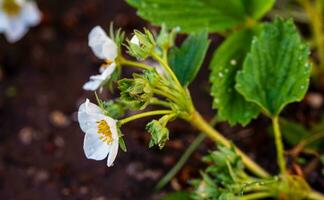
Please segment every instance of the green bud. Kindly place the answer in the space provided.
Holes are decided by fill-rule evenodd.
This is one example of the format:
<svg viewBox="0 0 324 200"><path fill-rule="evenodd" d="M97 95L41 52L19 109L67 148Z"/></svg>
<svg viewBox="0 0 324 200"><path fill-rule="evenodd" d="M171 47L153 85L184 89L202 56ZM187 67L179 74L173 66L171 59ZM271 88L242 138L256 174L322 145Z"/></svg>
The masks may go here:
<svg viewBox="0 0 324 200"><path fill-rule="evenodd" d="M157 38L157 43L160 48L165 49L169 49L174 46L175 42L175 40L176 36L179 31L179 28L174 28L170 33L167 28L163 23L161 30L158 37Z"/></svg>
<svg viewBox="0 0 324 200"><path fill-rule="evenodd" d="M112 100L108 101L102 102L102 107L104 110L106 115L107 115L115 119L119 119L120 118L124 115L126 111L126 107L122 102L118 101L113 101Z"/></svg>
<svg viewBox="0 0 324 200"><path fill-rule="evenodd" d="M145 109L148 104L149 104L150 100L153 96L153 92L150 83L142 76L137 74L133 74L134 79L123 79L119 81L118 82L118 87L121 91L121 95L120 99L129 106L131 110Z"/></svg>
<svg viewBox="0 0 324 200"><path fill-rule="evenodd" d="M155 39L150 31L146 29L144 29L144 33L141 32L136 30L134 32L134 36L131 41L127 40L128 44L127 49L128 47L128 53L133 56L140 60L143 60L150 56L152 52L153 52L156 45Z"/></svg>
<svg viewBox="0 0 324 200"><path fill-rule="evenodd" d="M151 135L151 140L149 146L150 147L155 146L153 145L158 145L161 150L164 146L167 140L169 140L169 130L164 126L166 125L157 120L152 120L151 122L147 124L146 129Z"/></svg>

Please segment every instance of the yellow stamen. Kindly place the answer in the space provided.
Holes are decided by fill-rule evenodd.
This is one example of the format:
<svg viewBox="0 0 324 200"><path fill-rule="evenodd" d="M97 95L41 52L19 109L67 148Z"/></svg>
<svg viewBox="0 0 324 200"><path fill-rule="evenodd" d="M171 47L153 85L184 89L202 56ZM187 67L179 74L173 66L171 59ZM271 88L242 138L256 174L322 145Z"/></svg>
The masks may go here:
<svg viewBox="0 0 324 200"><path fill-rule="evenodd" d="M104 69L110 66L110 65L114 62L108 59L107 58L101 66L101 68L105 68Z"/></svg>
<svg viewBox="0 0 324 200"><path fill-rule="evenodd" d="M107 143L107 144L111 144L113 141L112 134L109 126L105 120L100 120L102 121L97 121L97 126L98 130L97 133L100 134L100 140L101 140Z"/></svg>
<svg viewBox="0 0 324 200"><path fill-rule="evenodd" d="M2 10L6 13L11 16L17 16L21 9L21 5L15 0L3 0L2 3L1 8L2 6Z"/></svg>

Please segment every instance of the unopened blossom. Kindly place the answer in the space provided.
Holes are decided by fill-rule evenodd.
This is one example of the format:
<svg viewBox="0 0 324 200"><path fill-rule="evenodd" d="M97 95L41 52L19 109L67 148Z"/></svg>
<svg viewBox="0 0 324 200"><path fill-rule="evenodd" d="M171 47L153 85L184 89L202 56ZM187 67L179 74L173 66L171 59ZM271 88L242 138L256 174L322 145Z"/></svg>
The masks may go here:
<svg viewBox="0 0 324 200"><path fill-rule="evenodd" d="M0 33L4 33L7 40L12 43L16 42L22 38L27 32L29 28L35 26L39 24L41 20L41 14L35 2L34 1L20 0L0 0Z"/></svg>
<svg viewBox="0 0 324 200"><path fill-rule="evenodd" d="M108 82L116 68L116 65L115 60L118 54L118 48L116 44L112 39L108 37L104 30L99 26L94 27L89 34L89 40L88 44L92 50L95 55L100 59L104 61L104 64L101 65L100 70L99 69L100 74L92 76L90 76L90 80L86 83L83 85L83 89L92 91L96 90Z"/></svg>
<svg viewBox="0 0 324 200"><path fill-rule="evenodd" d="M130 42L134 44L139 46L140 44L140 42L137 36L135 35L131 38Z"/></svg>
<svg viewBox="0 0 324 200"><path fill-rule="evenodd" d="M105 115L104 114L100 107L92 103L87 99L84 103L80 105L78 113L78 118L79 124L82 130L85 134L83 147L85 154L88 159L99 160L104 160L108 155L107 164L108 167L112 166L115 159L117 155L119 146L119 139L117 125L117 121L114 119Z"/></svg>

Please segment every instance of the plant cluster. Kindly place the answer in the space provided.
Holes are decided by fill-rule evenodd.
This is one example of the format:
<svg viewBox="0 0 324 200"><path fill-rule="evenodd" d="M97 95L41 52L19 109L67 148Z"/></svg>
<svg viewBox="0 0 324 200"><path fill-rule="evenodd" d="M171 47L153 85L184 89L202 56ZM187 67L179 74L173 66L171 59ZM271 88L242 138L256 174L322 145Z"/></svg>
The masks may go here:
<svg viewBox="0 0 324 200"><path fill-rule="evenodd" d="M288 172L285 157L281 126L284 120L280 119L280 113L290 103L302 101L308 89L313 65L321 65L321 45L317 46L317 56L310 58L310 47L302 38L293 20L277 17L268 23L260 21L275 4L275 0L237 0L221 1L199 0L127 0L130 4L138 9L138 14L154 24L161 25L160 33L153 33L145 28L143 31L135 30L131 39L125 39L125 34L120 30L115 31L111 27L109 37L102 28L97 26L89 33L89 45L96 56L103 61L98 74L91 77L82 88L93 91L112 87L116 84L120 94L117 99L106 101L97 97L98 106L87 100L80 106L78 117L81 129L85 132L84 151L88 158L98 160L108 157L107 165L112 166L119 148L126 150L126 146L121 129L126 123L145 117L160 116L147 124L146 129L152 136L148 147L158 146L161 150L169 139L168 123L178 118L185 120L219 145L219 150L209 154L203 160L211 165L201 173L201 178L192 182L194 190L188 198L197 199L260 199L265 198L288 199L323 199L322 195L312 190L302 176ZM210 80L212 86L210 92L214 99L213 104L218 118L232 125L239 124L245 126L262 113L272 121L274 141L276 146L278 166L280 171L278 175L272 176L217 131L202 117L194 105L188 87L195 78L204 61L210 42L207 34L211 32L216 32L226 36L225 41L218 47L210 64L211 71ZM121 78L121 72L124 67L132 67L136 70L131 77ZM320 0L315 3L306 0L300 2L304 7L311 6L323 8L324 3ZM189 34L179 47L174 44L178 32ZM129 60L122 54L124 46L128 55L135 59ZM129 116L127 111L136 111L136 114Z"/></svg>

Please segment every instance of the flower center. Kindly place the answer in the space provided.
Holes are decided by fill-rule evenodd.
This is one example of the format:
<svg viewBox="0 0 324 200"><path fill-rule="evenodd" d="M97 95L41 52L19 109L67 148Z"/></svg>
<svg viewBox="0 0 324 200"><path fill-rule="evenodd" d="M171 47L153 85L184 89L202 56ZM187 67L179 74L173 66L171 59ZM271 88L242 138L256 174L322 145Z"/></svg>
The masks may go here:
<svg viewBox="0 0 324 200"><path fill-rule="evenodd" d="M104 62L101 66L102 69L105 69L109 67L109 66L114 62L108 59L107 59L105 60L104 61Z"/></svg>
<svg viewBox="0 0 324 200"><path fill-rule="evenodd" d="M9 15L12 16L17 16L21 9L21 5L15 0L2 0L2 5L1 5L4 12Z"/></svg>
<svg viewBox="0 0 324 200"><path fill-rule="evenodd" d="M113 140L111 131L109 126L105 120L100 120L102 121L97 121L97 126L98 130L97 133L100 134L100 140L101 140L107 143L107 144L111 144Z"/></svg>

